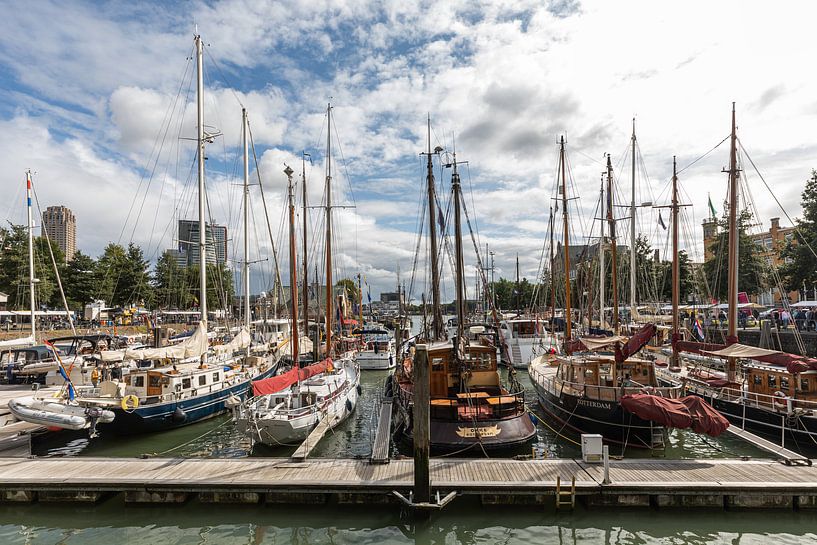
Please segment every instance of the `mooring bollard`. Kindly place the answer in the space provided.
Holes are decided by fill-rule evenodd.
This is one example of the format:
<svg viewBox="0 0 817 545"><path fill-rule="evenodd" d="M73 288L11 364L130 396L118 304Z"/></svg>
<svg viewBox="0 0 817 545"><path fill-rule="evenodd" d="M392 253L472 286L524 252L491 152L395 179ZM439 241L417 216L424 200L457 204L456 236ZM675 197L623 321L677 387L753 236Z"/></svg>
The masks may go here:
<svg viewBox="0 0 817 545"><path fill-rule="evenodd" d="M611 482L609 476L609 445L604 445L602 450L603 464L603 479L602 484L610 484Z"/></svg>

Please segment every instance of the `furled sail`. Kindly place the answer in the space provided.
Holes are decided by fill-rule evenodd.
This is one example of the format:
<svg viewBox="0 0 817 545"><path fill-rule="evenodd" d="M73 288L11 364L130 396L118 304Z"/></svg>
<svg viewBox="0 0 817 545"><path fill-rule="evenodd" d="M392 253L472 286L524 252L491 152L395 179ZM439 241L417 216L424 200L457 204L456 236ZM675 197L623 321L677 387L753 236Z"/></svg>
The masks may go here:
<svg viewBox="0 0 817 545"><path fill-rule="evenodd" d="M232 340L225 344L213 346L213 350L218 354L223 354L225 353L229 354L246 348L250 346L252 340L250 332L248 331L246 327L242 327Z"/></svg>
<svg viewBox="0 0 817 545"><path fill-rule="evenodd" d="M205 330L203 322L199 322L198 326L192 335L182 342L177 344L159 348L136 349L128 348L123 350L105 351L100 352L102 361L112 362L134 360L149 360L172 359L178 360L195 357L199 357L207 351L207 334Z"/></svg>

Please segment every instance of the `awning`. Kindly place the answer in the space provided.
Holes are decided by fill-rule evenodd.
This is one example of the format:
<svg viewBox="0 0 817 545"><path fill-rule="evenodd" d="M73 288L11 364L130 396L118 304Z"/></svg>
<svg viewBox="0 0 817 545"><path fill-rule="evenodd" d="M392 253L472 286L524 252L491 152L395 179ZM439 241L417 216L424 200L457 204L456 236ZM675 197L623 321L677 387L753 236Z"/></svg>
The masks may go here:
<svg viewBox="0 0 817 545"><path fill-rule="evenodd" d="M775 350L771 350L735 343L718 350L708 351L704 350L703 353L720 357L747 358L756 358L773 355L774 354L781 354L781 352Z"/></svg>

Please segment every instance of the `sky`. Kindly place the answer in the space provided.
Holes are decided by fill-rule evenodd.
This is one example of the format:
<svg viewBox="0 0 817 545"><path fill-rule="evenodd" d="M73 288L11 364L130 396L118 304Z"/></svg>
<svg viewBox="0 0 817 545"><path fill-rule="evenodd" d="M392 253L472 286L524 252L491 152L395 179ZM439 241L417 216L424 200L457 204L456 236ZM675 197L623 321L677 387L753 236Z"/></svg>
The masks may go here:
<svg viewBox="0 0 817 545"><path fill-rule="evenodd" d="M207 153L208 202L211 220L229 226L231 263L236 268L241 259L241 107L247 108L257 162L250 162L252 292L268 289L271 276L271 231L285 279L288 272L285 223L286 163L300 176L304 151L310 206L322 203L325 176L326 108L332 103L333 188L336 276L363 274L374 298L396 286L398 269L417 300L425 288L425 238L417 238L424 208L426 120L431 115L432 147L444 147L443 161L460 160L464 195L479 250L493 252L496 277L514 278L517 254L522 277L538 276L556 187L560 136L566 136L571 243L584 243L599 235L596 206L607 153L614 167L617 203L629 204L632 184L629 150L634 119L639 153L636 179L637 203L668 204L673 155L677 158L683 197L682 246L701 261L701 221L708 213L708 197L721 214L727 186L728 142L717 146L729 133L732 101L736 106L747 199L754 203L759 229L767 229L771 217L796 218L804 182L816 166L817 95L811 61L816 54L811 25L817 8L812 2L705 2L616 2L569 0L448 1L426 2L344 0L177 2L34 2L0 1L0 216L1 220L24 224L24 171L31 168L40 205L66 205L77 215L77 247L97 257L108 242L140 244L151 261L176 244L175 220L195 217L195 96L193 36L197 30L204 40L205 128L216 135ZM658 208L642 207L636 229L668 256L667 232L658 226ZM322 211L310 208L310 267L321 266ZM435 157L435 175L443 209L450 200L450 173ZM469 284L474 286L476 260L471 237L465 237ZM454 297L448 256L442 299ZM617 207L621 232L629 233L629 210ZM257 182L261 178L270 222L266 223Z"/></svg>

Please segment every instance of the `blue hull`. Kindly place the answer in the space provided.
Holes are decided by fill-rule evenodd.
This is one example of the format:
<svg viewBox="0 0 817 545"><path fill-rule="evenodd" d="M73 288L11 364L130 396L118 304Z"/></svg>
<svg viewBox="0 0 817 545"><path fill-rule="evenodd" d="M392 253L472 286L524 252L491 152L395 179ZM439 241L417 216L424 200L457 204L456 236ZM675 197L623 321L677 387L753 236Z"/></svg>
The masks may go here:
<svg viewBox="0 0 817 545"><path fill-rule="evenodd" d="M163 431L188 425L217 416L227 410L225 404L231 394L244 400L252 387L252 381L266 378L274 375L278 366L274 364L270 369L248 380L209 394L195 396L181 400L140 406L135 410L128 412L118 407L113 409L115 416L113 422L101 425L97 428L102 435L130 435ZM177 411L182 410L183 415Z"/></svg>

